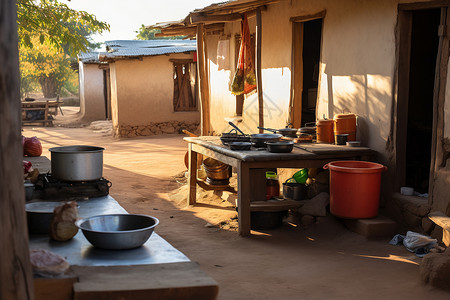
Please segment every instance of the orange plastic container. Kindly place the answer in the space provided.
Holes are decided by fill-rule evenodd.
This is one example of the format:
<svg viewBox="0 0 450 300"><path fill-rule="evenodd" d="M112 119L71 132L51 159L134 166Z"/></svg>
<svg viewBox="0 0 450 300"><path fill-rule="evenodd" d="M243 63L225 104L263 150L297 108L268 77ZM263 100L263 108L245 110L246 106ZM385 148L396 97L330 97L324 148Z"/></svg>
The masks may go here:
<svg viewBox="0 0 450 300"><path fill-rule="evenodd" d="M338 217L351 219L364 218L372 218L378 215L380 191L381 173L387 170L387 167L376 163L360 161L333 161L323 167L330 170L330 210L332 214Z"/></svg>
<svg viewBox="0 0 450 300"><path fill-rule="evenodd" d="M318 120L316 124L317 136L317 142L322 143L334 143L335 139L334 134L334 125L335 121L331 119L321 119L323 120Z"/></svg>
<svg viewBox="0 0 450 300"><path fill-rule="evenodd" d="M334 130L334 134L336 135L341 134L349 134L347 140L348 141L355 141L356 139L356 115L352 113L349 113L345 114L339 114L335 116Z"/></svg>

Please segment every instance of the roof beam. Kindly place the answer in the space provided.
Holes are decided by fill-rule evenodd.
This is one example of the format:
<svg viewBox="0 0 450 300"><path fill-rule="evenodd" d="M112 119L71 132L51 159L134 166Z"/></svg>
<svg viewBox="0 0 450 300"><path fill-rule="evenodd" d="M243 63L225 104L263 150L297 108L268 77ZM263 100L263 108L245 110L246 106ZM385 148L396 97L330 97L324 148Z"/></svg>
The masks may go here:
<svg viewBox="0 0 450 300"><path fill-rule="evenodd" d="M242 19L242 15L238 13L235 13L223 15L206 15L201 13L199 14L191 14L190 17L190 24L209 23L226 22L230 22L237 21Z"/></svg>
<svg viewBox="0 0 450 300"><path fill-rule="evenodd" d="M183 35L194 36L197 34L197 27L189 26L191 27L183 27L169 28L165 29L161 28L161 33L154 35L158 37L171 36ZM206 33L208 33L218 31L223 31L224 29L224 23L217 23L215 24L205 25L205 29Z"/></svg>
<svg viewBox="0 0 450 300"><path fill-rule="evenodd" d="M256 1L246 2L242 3L242 2L234 4L230 4L230 2L226 2L225 4L213 4L205 8L196 10L192 13L202 12L207 13L212 12L229 13L233 13L239 11L244 12L250 10L254 10L268 4L278 3L282 0L254 0Z"/></svg>

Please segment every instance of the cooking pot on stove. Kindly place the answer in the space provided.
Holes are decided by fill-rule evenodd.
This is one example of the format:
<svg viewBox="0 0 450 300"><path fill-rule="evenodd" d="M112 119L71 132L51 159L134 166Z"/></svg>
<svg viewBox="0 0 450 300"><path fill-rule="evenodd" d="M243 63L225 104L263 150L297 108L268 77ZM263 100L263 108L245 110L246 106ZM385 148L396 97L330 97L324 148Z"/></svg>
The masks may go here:
<svg viewBox="0 0 450 300"><path fill-rule="evenodd" d="M92 181L102 178L103 164L103 154L104 148L100 147L80 145L68 146L50 148L51 156L51 172L53 177L61 180L70 181Z"/></svg>

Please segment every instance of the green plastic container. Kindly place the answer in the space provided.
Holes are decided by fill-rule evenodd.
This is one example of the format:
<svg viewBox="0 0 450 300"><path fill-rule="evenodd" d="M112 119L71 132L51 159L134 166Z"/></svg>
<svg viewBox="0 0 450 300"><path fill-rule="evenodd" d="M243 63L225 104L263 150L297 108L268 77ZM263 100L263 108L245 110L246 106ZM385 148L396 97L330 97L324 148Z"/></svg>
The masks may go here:
<svg viewBox="0 0 450 300"><path fill-rule="evenodd" d="M308 170L307 168L303 168L294 174L293 177L297 183L306 184L306 180L308 179Z"/></svg>

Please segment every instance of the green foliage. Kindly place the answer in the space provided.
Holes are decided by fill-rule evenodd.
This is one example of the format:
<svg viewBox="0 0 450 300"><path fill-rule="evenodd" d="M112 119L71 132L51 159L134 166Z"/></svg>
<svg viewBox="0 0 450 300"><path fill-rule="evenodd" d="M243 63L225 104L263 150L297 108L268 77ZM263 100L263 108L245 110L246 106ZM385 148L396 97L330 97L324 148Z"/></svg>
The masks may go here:
<svg viewBox="0 0 450 300"><path fill-rule="evenodd" d="M98 48L99 44L93 43L90 37L93 33L100 33L109 29L109 24L97 20L95 16L83 11L78 11L71 9L66 5L55 0L17 0L19 46L20 50L21 93L23 98L28 92L35 91L40 84L45 97L54 97L61 92L63 85L68 93L78 92L77 74L70 67L70 56L74 59L75 55L82 51Z"/></svg>
<svg viewBox="0 0 450 300"><path fill-rule="evenodd" d="M42 44L47 40L51 46L58 48L66 48L67 53L74 55L81 51L86 51L89 46L88 36L93 33L100 33L109 29L109 25L96 19L96 17L84 11L77 11L70 8L65 4L60 3L56 0L17 0L18 16L18 30L20 45L32 48L37 42ZM38 36L37 40L32 38Z"/></svg>
<svg viewBox="0 0 450 300"><path fill-rule="evenodd" d="M25 45L21 45L19 51L20 70L22 82L26 83L31 81L38 82L41 86L45 97L56 97L56 94L59 94L63 85L71 76L74 72L70 66L70 57L60 50L54 47L48 40L41 44L39 40L39 36L30 37L30 42L36 45L32 48L30 48ZM26 85L22 88L25 89Z"/></svg>
<svg viewBox="0 0 450 300"><path fill-rule="evenodd" d="M170 40L177 39L184 39L185 37L186 36L181 36L161 37L155 37L156 34L161 33L161 30L159 29L148 29L143 25L142 24L137 33L136 39L139 40L145 40L164 39Z"/></svg>

